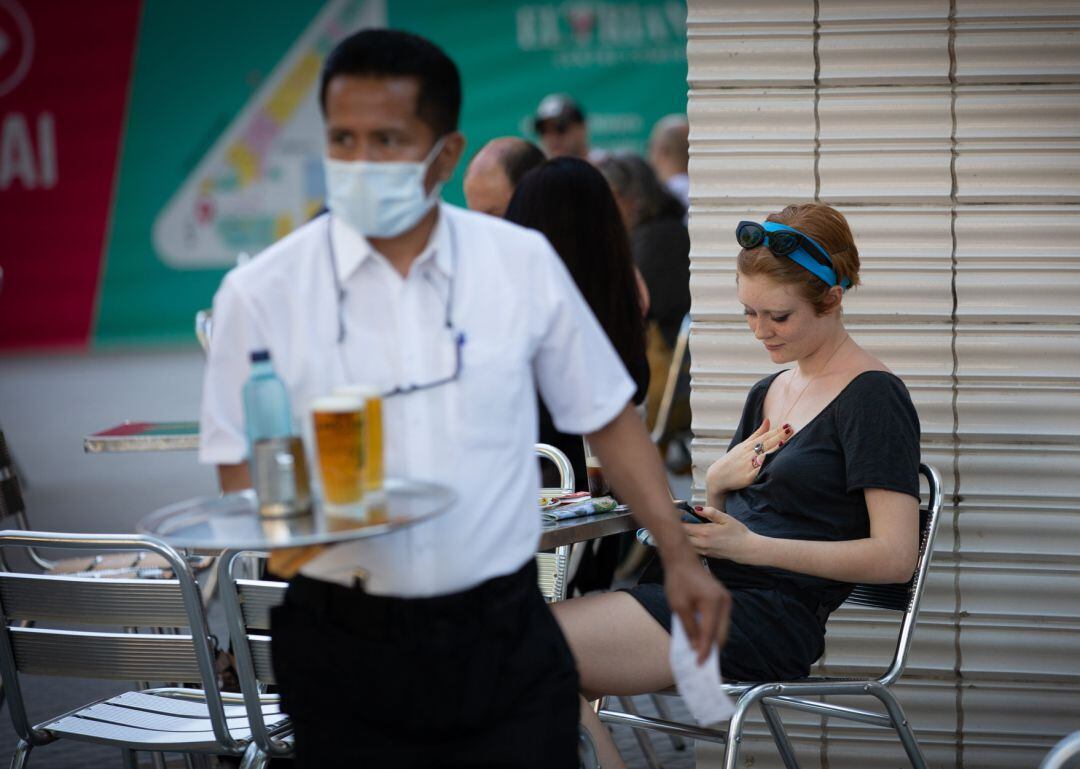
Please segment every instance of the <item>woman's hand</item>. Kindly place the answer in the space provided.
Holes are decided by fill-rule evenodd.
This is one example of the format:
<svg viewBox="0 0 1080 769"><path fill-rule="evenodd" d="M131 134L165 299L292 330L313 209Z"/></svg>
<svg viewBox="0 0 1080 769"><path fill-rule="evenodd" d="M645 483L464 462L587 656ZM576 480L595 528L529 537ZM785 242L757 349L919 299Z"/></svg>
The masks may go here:
<svg viewBox="0 0 1080 769"><path fill-rule="evenodd" d="M755 480L761 468L763 456L783 445L792 435L792 428L787 424L771 430L769 420L765 419L759 428L745 440L735 446L709 467L706 476L706 484L709 500L717 499L729 492L744 488Z"/></svg>
<svg viewBox="0 0 1080 769"><path fill-rule="evenodd" d="M691 544L700 555L712 558L721 558L743 563L750 563L752 550L760 538L738 520L712 507L695 508L696 513L712 523L682 524Z"/></svg>

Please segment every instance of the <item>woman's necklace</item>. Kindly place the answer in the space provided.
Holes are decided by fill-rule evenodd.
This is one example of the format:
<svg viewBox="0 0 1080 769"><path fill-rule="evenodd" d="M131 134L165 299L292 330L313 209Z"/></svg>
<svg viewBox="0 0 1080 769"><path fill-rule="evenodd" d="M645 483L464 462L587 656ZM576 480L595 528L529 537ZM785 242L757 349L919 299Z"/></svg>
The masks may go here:
<svg viewBox="0 0 1080 769"><path fill-rule="evenodd" d="M845 338L830 354L822 368L818 373L811 377L801 389L795 398L784 412L779 421L781 425L785 424L788 416L812 383L822 376L827 370L829 365L839 350L850 340L850 336L845 333Z"/></svg>

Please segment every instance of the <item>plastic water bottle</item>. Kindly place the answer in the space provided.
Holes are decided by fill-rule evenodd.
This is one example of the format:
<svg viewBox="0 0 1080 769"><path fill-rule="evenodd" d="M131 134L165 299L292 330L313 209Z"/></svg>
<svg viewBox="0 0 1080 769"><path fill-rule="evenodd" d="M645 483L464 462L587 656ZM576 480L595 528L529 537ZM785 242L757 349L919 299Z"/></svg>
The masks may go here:
<svg viewBox="0 0 1080 769"><path fill-rule="evenodd" d="M256 350L251 353L251 370L249 378L243 388L244 415L248 442L249 458L254 457L254 446L257 441L269 439L290 437L293 433L292 418L288 394L285 385L275 372L267 350Z"/></svg>
<svg viewBox="0 0 1080 769"><path fill-rule="evenodd" d="M309 479L301 437L293 435L291 410L287 391L284 384L274 371L268 350L259 350L251 352L251 373L243 389L243 397L251 476L261 515L265 517L285 517L308 511L311 505Z"/></svg>

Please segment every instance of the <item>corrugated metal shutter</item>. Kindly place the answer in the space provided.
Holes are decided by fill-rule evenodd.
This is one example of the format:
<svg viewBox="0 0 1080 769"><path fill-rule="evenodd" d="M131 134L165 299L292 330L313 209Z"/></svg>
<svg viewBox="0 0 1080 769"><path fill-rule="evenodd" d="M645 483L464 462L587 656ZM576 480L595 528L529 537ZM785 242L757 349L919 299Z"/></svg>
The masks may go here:
<svg viewBox="0 0 1080 769"><path fill-rule="evenodd" d="M789 202L818 198L846 212L861 248L864 284L845 303L850 332L906 380L922 417L924 458L945 477L946 509L908 674L897 689L933 767L1033 767L1060 736L1080 727L1080 277L1080 3L1070 0L908 0L689 0L688 18L691 148L694 457L698 496L706 467L726 448L749 385L774 369L745 327L734 293L734 223L748 214L757 219ZM907 765L894 736L836 722L820 737L820 723L791 716L792 734L805 767L889 767ZM826 664L859 667L876 651L887 656L895 635L864 612L845 611L830 622ZM757 767L780 765L760 726L744 754ZM714 751L700 750L699 766L713 765Z"/></svg>

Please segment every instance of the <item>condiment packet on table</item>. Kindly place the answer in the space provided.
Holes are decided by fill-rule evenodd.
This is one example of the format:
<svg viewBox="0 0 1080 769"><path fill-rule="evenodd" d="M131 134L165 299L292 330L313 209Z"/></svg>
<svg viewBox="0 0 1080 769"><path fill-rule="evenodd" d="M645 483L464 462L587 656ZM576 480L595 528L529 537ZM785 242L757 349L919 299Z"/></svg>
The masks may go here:
<svg viewBox="0 0 1080 769"><path fill-rule="evenodd" d="M717 646L713 646L707 659L702 665L698 665L696 652L691 646L678 615L672 615L672 643L670 653L670 661L676 685L692 716L703 726L728 721L734 712L734 704L723 688L720 673Z"/></svg>
<svg viewBox="0 0 1080 769"><path fill-rule="evenodd" d="M618 504L611 496L592 498L579 502L543 511L541 515L544 522L555 522L572 518L585 516L612 511L616 509Z"/></svg>

